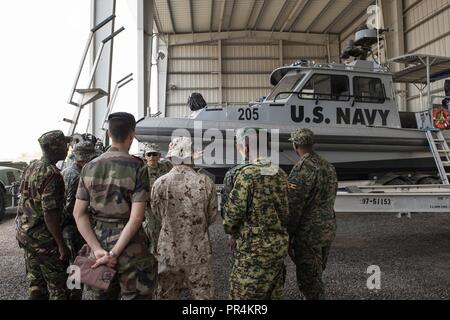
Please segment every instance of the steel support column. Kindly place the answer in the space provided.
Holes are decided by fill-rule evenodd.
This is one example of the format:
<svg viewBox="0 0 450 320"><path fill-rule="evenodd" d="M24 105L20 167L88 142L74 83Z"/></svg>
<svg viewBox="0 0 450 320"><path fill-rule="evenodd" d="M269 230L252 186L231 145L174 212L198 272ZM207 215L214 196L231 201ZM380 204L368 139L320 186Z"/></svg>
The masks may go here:
<svg viewBox="0 0 450 320"><path fill-rule="evenodd" d="M218 55L218 85L219 89L218 98L219 101L218 102L219 105L222 105L224 101L223 96L223 82L222 71L223 73L222 67L223 69L222 62L223 64L222 55L222 40L218 40L218 45L217 49Z"/></svg>
<svg viewBox="0 0 450 320"><path fill-rule="evenodd" d="M161 60L159 58L157 62L158 78L158 93L157 91L158 99L158 104L157 111L160 111L162 116L166 116L166 109L167 87L167 80L168 62L170 58L169 46L168 45L170 37L169 36L165 37L159 37L157 41L158 46L157 51L161 51L164 53L166 58Z"/></svg>
<svg viewBox="0 0 450 320"><path fill-rule="evenodd" d="M109 93L110 93L111 83L111 70L113 51L113 45L114 39L113 39L105 45L101 59L99 61L97 69L94 78L92 87L100 88ZM91 104L90 113L90 131L97 137L101 137L103 121L109 101L109 94L108 97L97 100ZM116 1L114 0L91 0L91 28L98 24L109 16L115 13ZM113 32L114 28L114 20L108 23L108 25L99 30L94 34L93 45L93 50L91 50L91 61L93 62L103 40Z"/></svg>
<svg viewBox="0 0 450 320"><path fill-rule="evenodd" d="M279 66L283 66L284 64L284 55L283 40L279 40L278 42L279 44L278 49L279 47Z"/></svg>
<svg viewBox="0 0 450 320"><path fill-rule="evenodd" d="M138 68L137 72L138 76L138 117L140 118L150 115L150 103L151 81L153 34L153 0L138 0L137 20L138 38Z"/></svg>
<svg viewBox="0 0 450 320"><path fill-rule="evenodd" d="M405 53L403 14L403 1L399 0L380 0L381 8L384 21L384 27L391 30L385 34L385 46L384 50L386 55L387 60L404 55ZM403 111L407 109L405 96L406 94L406 84L395 84L395 91L401 94L396 94L396 98L400 110ZM393 64L391 69L393 72L400 71L402 67L400 64Z"/></svg>

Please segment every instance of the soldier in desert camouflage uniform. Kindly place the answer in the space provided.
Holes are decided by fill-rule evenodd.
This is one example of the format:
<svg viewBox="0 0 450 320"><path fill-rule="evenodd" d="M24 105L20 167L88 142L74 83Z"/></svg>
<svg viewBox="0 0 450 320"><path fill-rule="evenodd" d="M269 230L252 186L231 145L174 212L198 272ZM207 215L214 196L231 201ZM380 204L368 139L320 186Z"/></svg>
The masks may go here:
<svg viewBox="0 0 450 320"><path fill-rule="evenodd" d="M192 166L193 161L192 154L192 143L190 138L184 137L177 137L171 142L167 156L171 159L174 167L169 173L157 179L153 186L151 195L152 203L152 212L161 219L162 226L157 247L159 265L158 270L158 298L163 299L179 299L181 290L187 286L193 299L212 299L214 294L211 264L211 247L208 228L215 220L217 216L217 200L214 182L208 176L195 172Z"/></svg>
<svg viewBox="0 0 450 320"><path fill-rule="evenodd" d="M90 288L94 299L116 299L120 297L124 299L152 299L154 291L154 260L149 251L149 242L142 227L145 206L149 196L147 168L141 159L131 156L128 152L134 138L135 122L133 115L122 112L109 115L108 133L112 143L110 149L84 166L81 173L74 211L74 215L78 229L92 250L92 255L98 260L93 267L103 264L116 268L117 273L108 290L104 291ZM90 218L94 221L94 231L91 226Z"/></svg>
<svg viewBox="0 0 450 320"><path fill-rule="evenodd" d="M73 209L75 204L76 196L81 170L86 163L96 156L96 154L93 143L89 141L84 141L76 144L73 149L74 161L71 166L63 170L61 173L63 177L65 186L65 203L64 214L65 216L63 226L63 236L70 253L70 262L72 265L79 251L85 243L84 240L78 231L73 216ZM76 300L81 299L82 295L82 291L74 288L71 293L71 299Z"/></svg>
<svg viewBox="0 0 450 320"><path fill-rule="evenodd" d="M38 139L43 153L42 159L33 161L24 171L20 187L20 198L16 220L17 230L16 236L20 247L24 248L27 275L30 285L28 292L30 299L68 299L68 293L66 285L69 252L64 243L61 230L61 224L63 215L64 197L64 182L59 170L55 165L59 160L63 160L67 155L69 139L60 130L46 132Z"/></svg>
<svg viewBox="0 0 450 320"><path fill-rule="evenodd" d="M266 158L252 155L251 148L261 151L260 147L251 145L251 136L259 144L259 132L253 129L246 128L237 132L238 149L249 160L249 164L240 168L234 175L234 185L224 206L224 224L225 232L232 235L236 242L230 277L230 299L282 299L285 277L285 271L284 260L287 255L288 245L288 235L284 223L288 213L287 190L287 176L285 172L273 164Z"/></svg>
<svg viewBox="0 0 450 320"><path fill-rule="evenodd" d="M291 171L289 178L289 207L288 230L290 238L290 254L297 267L297 279L300 291L304 294L306 299L324 299L324 285L322 281L322 274L325 269L330 248L336 233L336 223L334 207L338 184L335 169L332 165L313 151L313 132L308 129L299 129L291 134L291 140L297 153L301 158Z"/></svg>
<svg viewBox="0 0 450 320"><path fill-rule="evenodd" d="M147 145L145 149L144 156L147 163L147 167L149 179L149 186L150 190L157 179L163 175L169 172L173 167L170 161L166 160L160 160L161 154L159 145L152 143ZM143 226L146 233L150 240L153 245L150 249L152 254L156 254L156 248L160 230L161 226L161 222L155 215L151 213L151 209L150 200L147 206L145 214L145 218Z"/></svg>

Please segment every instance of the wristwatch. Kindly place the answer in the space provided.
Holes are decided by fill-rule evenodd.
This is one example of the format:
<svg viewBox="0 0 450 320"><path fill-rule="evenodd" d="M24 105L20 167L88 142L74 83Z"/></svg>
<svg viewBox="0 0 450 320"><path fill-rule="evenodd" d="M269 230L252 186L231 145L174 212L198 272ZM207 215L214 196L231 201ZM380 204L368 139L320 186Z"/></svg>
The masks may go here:
<svg viewBox="0 0 450 320"><path fill-rule="evenodd" d="M111 249L108 254L110 256L114 258L118 257L117 256Z"/></svg>

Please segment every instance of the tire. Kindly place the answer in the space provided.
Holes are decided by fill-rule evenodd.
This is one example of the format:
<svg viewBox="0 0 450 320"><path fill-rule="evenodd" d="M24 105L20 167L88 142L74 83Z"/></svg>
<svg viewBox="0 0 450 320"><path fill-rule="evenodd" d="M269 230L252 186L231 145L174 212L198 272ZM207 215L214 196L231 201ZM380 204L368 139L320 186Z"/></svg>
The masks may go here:
<svg viewBox="0 0 450 320"><path fill-rule="evenodd" d="M5 214L6 202L6 195L2 187L0 185L0 220L2 220Z"/></svg>
<svg viewBox="0 0 450 320"><path fill-rule="evenodd" d="M417 184L425 185L428 184L441 184L440 180L428 177L423 179Z"/></svg>
<svg viewBox="0 0 450 320"><path fill-rule="evenodd" d="M406 185L410 183L405 182L403 179L399 178L394 178L394 179L384 184L387 185Z"/></svg>

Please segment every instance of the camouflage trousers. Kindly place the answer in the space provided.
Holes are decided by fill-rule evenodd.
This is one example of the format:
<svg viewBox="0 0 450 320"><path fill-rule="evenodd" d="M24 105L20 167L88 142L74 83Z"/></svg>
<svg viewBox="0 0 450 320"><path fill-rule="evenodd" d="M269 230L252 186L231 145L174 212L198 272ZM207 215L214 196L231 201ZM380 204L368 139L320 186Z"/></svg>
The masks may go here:
<svg viewBox="0 0 450 320"><path fill-rule="evenodd" d="M68 299L69 293L66 283L68 275L67 270L69 264L68 261L63 261L59 260L59 254L56 247L40 248L20 246L24 248L24 253L27 278L30 283L28 291L29 300L44 300L48 299L55 300L64 300Z"/></svg>
<svg viewBox="0 0 450 320"><path fill-rule="evenodd" d="M286 273L285 265L283 259L270 265L259 263L253 260L251 263L242 258L234 258L232 264L232 268L230 276L230 291L229 298L233 300L259 300L282 299Z"/></svg>
<svg viewBox="0 0 450 320"><path fill-rule="evenodd" d="M81 235L78 231L76 225L69 225L63 228L63 236L65 243L69 250L70 254L70 264L73 264L78 253L85 243L85 242ZM82 300L82 289L70 289L70 295L69 300Z"/></svg>
<svg viewBox="0 0 450 320"><path fill-rule="evenodd" d="M296 265L296 273L299 289L303 294L307 300L321 300L325 299L325 291L324 284L322 280L322 274L326 267L328 257L331 245L331 241L329 242L317 245L313 245L301 240L294 241L293 251L295 256L294 261Z"/></svg>
<svg viewBox="0 0 450 320"><path fill-rule="evenodd" d="M180 299L180 296L183 289L188 289L192 299L199 300L204 300L213 299L214 294L212 272L210 263L203 263L198 265L171 267L165 266L159 267L158 280L158 299L167 300L175 300Z"/></svg>
<svg viewBox="0 0 450 320"><path fill-rule="evenodd" d="M116 300L120 298L124 300L139 299L153 299L154 295L156 279L156 259L149 253L149 242L142 228L141 228L127 246L118 258L118 262L116 268L117 273L109 287L106 291L84 286L85 293L84 296L95 300ZM115 244L118 240L125 224L96 221L94 231L103 249L108 251L112 249Z"/></svg>
<svg viewBox="0 0 450 320"><path fill-rule="evenodd" d="M69 225L71 226L68 226L64 227L63 232L63 236L65 243L69 250L70 254L70 258L71 262L73 262L78 254L78 253L85 243L84 239L78 231L76 226Z"/></svg>
<svg viewBox="0 0 450 320"><path fill-rule="evenodd" d="M149 208L147 208L145 212L145 219L143 223L143 227L146 234L149 239L150 243L150 252L154 255L156 255L158 241L161 228L161 221L153 214L151 212Z"/></svg>

